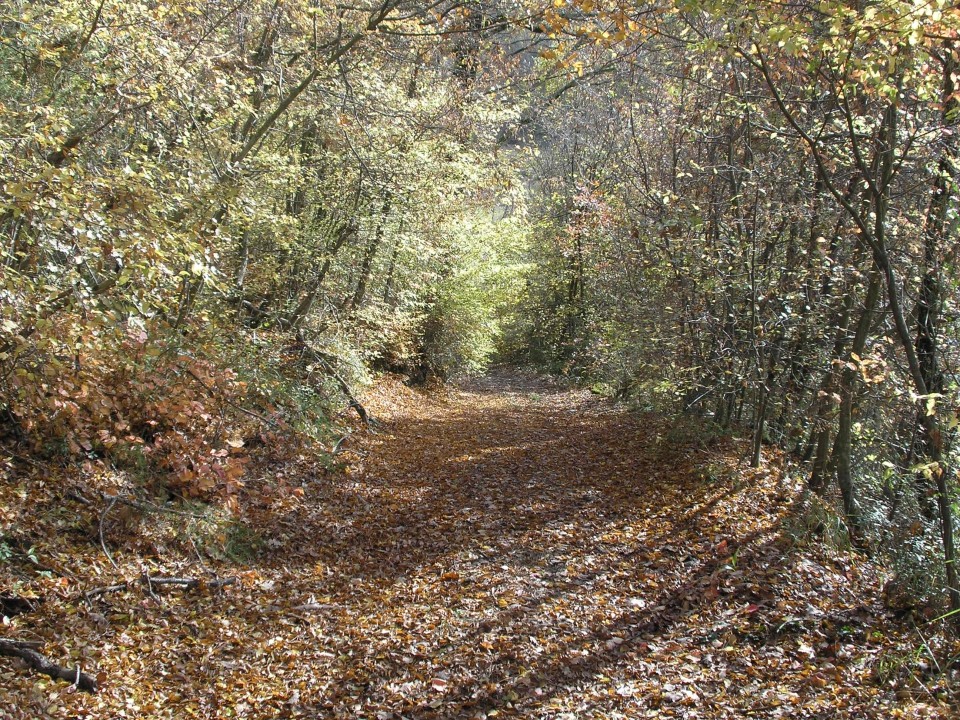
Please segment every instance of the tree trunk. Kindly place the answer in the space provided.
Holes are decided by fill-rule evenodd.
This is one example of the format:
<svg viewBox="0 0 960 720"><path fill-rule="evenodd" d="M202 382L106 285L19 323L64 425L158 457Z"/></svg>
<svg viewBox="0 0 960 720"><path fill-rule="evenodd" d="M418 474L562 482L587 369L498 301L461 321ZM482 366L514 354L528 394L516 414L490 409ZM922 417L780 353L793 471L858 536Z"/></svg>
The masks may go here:
<svg viewBox="0 0 960 720"><path fill-rule="evenodd" d="M852 541L857 545L862 529L862 520L859 510L851 467L852 434L854 401L858 377L858 369L850 365L863 355L872 322L872 318L880 299L881 282L879 273L874 269L870 274L869 284L863 310L858 322L848 359L841 372L839 391L841 398L838 421L838 427L831 463L834 469L842 497L844 511Z"/></svg>
<svg viewBox="0 0 960 720"><path fill-rule="evenodd" d="M947 219L951 204L951 188L955 186L956 176L954 169L957 158L957 115L960 105L957 99L955 77L958 66L954 42L946 42L943 51L942 119L943 127L942 151L935 174L928 207L924 235L924 255L925 271L921 282L917 318L917 333L915 348L920 372L931 400L944 390L943 374L939 366L938 355L939 322L942 302L942 273L940 257L947 243ZM947 481L952 474L946 461L950 454L945 451L945 439L933 404L921 403L919 426L923 454L933 462L930 472L935 483L950 610L955 613L954 621L960 623L960 585L956 566L951 491Z"/></svg>
<svg viewBox="0 0 960 720"><path fill-rule="evenodd" d="M347 307L351 310L356 310L362 303L365 297L367 286L372 270L373 261L382 242L385 228L391 205L391 194L387 192L382 206L381 215L374 233L365 251L361 264L360 272L355 291Z"/></svg>
<svg viewBox="0 0 960 720"><path fill-rule="evenodd" d="M758 391L759 397L751 461L751 467L756 468L760 467L761 451L764 434L769 394L776 374L775 370L779 357L781 347L782 335L776 341L772 350L767 370L766 376L760 384Z"/></svg>
<svg viewBox="0 0 960 720"><path fill-rule="evenodd" d="M318 271L317 276L311 288L300 301L294 310L281 320L280 326L286 328L297 328L310 311L318 295L324 280L329 270L332 260L351 234L356 231L356 226L352 222L342 224L327 250L322 264Z"/></svg>
<svg viewBox="0 0 960 720"><path fill-rule="evenodd" d="M814 462L808 484L809 488L818 495L822 495L826 487L826 471L828 462L831 434L829 426L821 428L816 434L815 443Z"/></svg>

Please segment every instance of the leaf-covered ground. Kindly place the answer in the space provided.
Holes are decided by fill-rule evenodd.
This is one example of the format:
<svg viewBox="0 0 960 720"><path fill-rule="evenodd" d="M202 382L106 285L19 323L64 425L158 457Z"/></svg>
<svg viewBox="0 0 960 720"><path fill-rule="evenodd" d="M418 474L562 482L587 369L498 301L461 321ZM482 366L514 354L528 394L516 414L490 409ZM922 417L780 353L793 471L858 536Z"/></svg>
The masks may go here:
<svg viewBox="0 0 960 720"><path fill-rule="evenodd" d="M371 433L356 433L344 443L343 469L329 471L281 453L246 501L240 524L92 502L66 477L45 479L26 461L8 461L0 485L1 595L36 600L26 612L11 607L0 638L35 641L49 659L99 675L100 690L88 695L0 657L0 718L226 718L325 717L362 718L953 717L950 669L935 664L958 648L923 646L925 634L881 603L882 572L862 556L816 542L801 507L800 483L786 476L775 456L757 471L745 466L743 445L703 435L693 423L670 424L523 376L501 374L440 396L419 395L396 384L383 386L367 400L378 423ZM208 582L194 589L147 584L145 577L205 578ZM83 592L127 581L128 587L83 599ZM218 589L209 580L235 576L238 582Z"/></svg>

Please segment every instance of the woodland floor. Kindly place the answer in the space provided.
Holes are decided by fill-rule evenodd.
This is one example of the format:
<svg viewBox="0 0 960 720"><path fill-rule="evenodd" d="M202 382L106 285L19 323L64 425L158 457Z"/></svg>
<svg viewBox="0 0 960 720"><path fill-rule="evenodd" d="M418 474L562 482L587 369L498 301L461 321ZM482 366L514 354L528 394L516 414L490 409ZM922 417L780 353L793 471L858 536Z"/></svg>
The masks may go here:
<svg viewBox="0 0 960 720"><path fill-rule="evenodd" d="M99 675L100 690L92 695L34 673L12 658L0 658L0 718L450 718L519 717L540 718L955 717L948 675L939 675L923 647L923 631L883 606L883 572L862 555L824 544L810 535L800 488L772 454L758 471L746 467L743 444L702 434L693 423L670 424L528 376L502 373L439 395L419 395L394 382L366 398L377 425L346 440L341 469L323 471L295 461L278 463L242 512L240 525L70 501L81 494L68 479L39 483L29 464L8 464L0 482L0 523L8 542L0 566L0 594L36 599L26 612L9 610L0 638L35 641L49 659ZM145 572L151 577L237 577L233 586L187 589L141 583ZM83 592L125 581L129 587L83 599Z"/></svg>

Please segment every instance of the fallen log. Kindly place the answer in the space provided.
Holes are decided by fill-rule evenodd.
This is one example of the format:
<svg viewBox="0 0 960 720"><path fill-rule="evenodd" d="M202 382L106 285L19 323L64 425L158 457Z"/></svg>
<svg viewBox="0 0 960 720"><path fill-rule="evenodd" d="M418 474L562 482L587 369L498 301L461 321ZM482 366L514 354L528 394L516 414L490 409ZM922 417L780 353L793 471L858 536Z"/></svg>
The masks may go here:
<svg viewBox="0 0 960 720"><path fill-rule="evenodd" d="M83 672L78 665L74 670L59 665L40 653L35 649L36 643L30 642L22 642L0 639L0 655L19 658L32 668L38 672L70 683L85 692L92 693L97 692L97 681L95 677Z"/></svg>

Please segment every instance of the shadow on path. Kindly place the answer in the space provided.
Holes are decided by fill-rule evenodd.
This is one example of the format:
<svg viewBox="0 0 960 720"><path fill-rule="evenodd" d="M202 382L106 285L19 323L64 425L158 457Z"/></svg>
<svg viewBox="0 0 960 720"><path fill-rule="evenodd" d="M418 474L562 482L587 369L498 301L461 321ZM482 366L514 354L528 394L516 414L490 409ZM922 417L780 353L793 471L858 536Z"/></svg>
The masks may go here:
<svg viewBox="0 0 960 720"><path fill-rule="evenodd" d="M323 715L429 718L518 714L535 717L561 713L627 712L695 702L711 704L733 696L750 705L749 690L730 689L730 678L748 672L728 657L730 646L766 645L768 632L755 628L759 608L778 609L778 582L797 573L794 551L782 537L789 495L774 472L732 473L704 482L696 466L707 461L702 450L669 444L670 430L657 418L623 412L585 393L566 390L526 376L499 375L469 384L442 401L427 399L387 418L355 451L347 473L320 484L306 505L263 531L275 546L274 565L301 602L322 596L318 612L302 619L319 639L316 655L303 661L318 677L317 688L304 708ZM664 647L693 657L672 667L660 663ZM730 457L741 449L731 445L718 449Z"/></svg>

